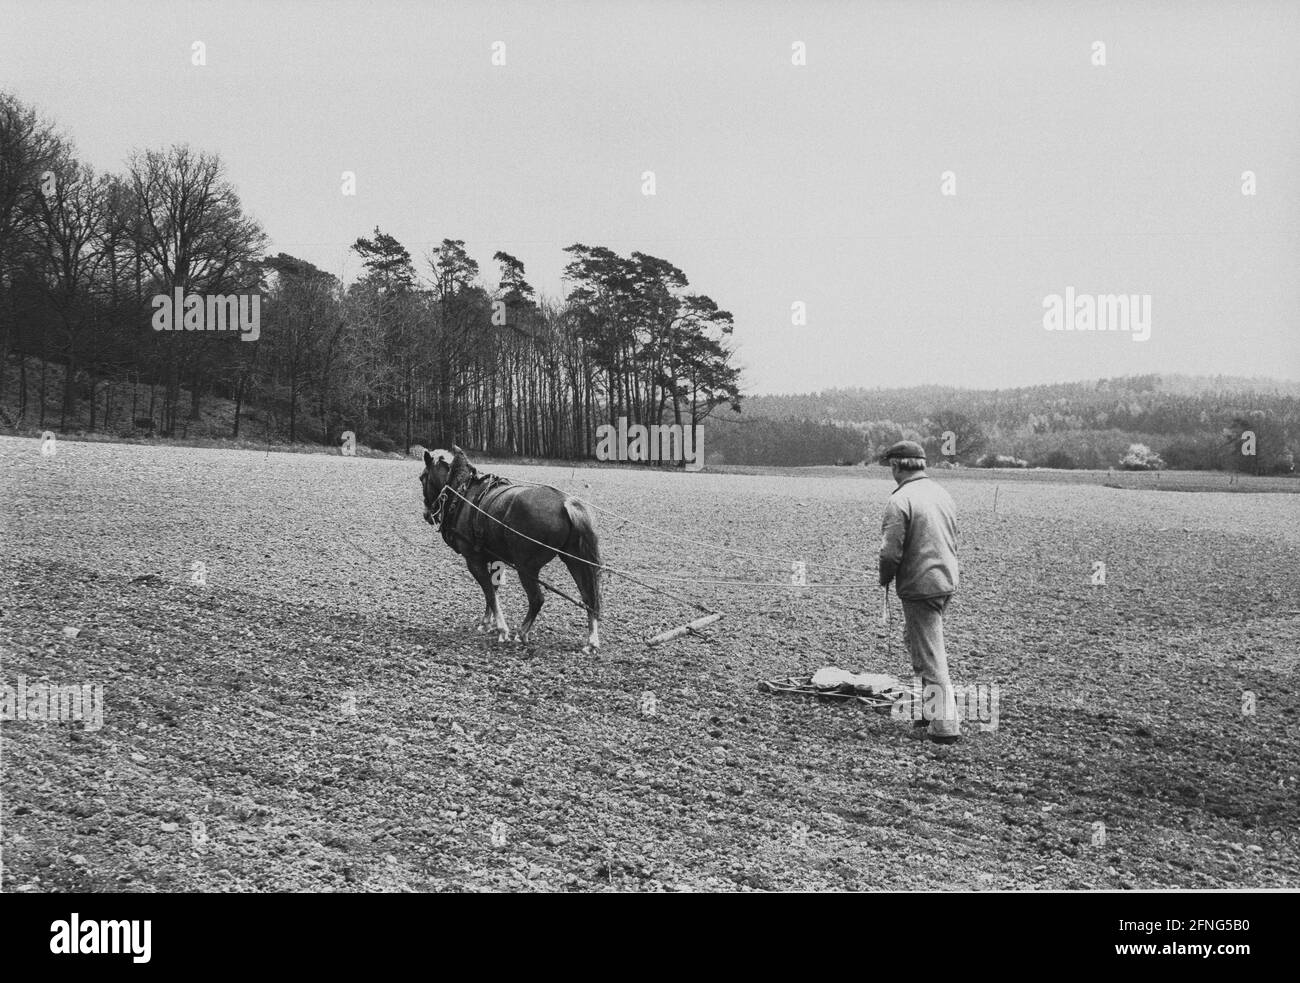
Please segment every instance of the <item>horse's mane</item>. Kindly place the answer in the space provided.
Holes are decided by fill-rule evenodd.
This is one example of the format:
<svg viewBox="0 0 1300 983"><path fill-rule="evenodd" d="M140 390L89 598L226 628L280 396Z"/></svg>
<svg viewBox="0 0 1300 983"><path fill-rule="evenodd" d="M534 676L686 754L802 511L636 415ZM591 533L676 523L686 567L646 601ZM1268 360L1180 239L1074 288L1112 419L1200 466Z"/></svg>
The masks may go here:
<svg viewBox="0 0 1300 983"><path fill-rule="evenodd" d="M465 491L477 475L477 470L467 457L463 450L456 448L448 476L447 483L453 490L463 495Z"/></svg>
<svg viewBox="0 0 1300 983"><path fill-rule="evenodd" d="M453 492L452 498L441 506L440 530L445 542L455 550L462 552L456 541L461 540L473 546L475 535L473 529L476 524L471 517L469 536L455 529L464 504L468 504L479 510L479 504L490 490L500 487L513 484L509 479L485 472L480 472L468 459L464 451L456 447L446 483L446 489ZM482 482L482 486L472 500L468 495L469 489L476 482Z"/></svg>
<svg viewBox="0 0 1300 983"><path fill-rule="evenodd" d="M456 448L446 483L458 496L466 496L469 486L476 481L485 481L484 488L480 490L480 494L492 488L513 483L509 479L486 472L479 471L470 461L463 450Z"/></svg>

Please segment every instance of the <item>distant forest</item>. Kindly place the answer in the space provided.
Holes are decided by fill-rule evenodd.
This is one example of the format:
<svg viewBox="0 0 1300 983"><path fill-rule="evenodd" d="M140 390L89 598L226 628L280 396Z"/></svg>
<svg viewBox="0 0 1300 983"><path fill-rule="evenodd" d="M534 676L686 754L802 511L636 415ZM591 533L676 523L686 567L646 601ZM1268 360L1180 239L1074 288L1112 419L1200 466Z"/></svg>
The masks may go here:
<svg viewBox="0 0 1300 983"><path fill-rule="evenodd" d="M1291 473L1300 444L1300 383L1209 377L1149 375L999 390L974 390L930 385L903 389L833 389L814 394L755 396L745 400L743 418L727 412L709 430L709 454L731 463L810 465L830 463L851 464L875 459L894 441L911 438L926 446L928 458L966 465L1075 468L1150 467L1238 470L1259 473ZM1133 445L1141 445L1148 455L1129 459Z"/></svg>

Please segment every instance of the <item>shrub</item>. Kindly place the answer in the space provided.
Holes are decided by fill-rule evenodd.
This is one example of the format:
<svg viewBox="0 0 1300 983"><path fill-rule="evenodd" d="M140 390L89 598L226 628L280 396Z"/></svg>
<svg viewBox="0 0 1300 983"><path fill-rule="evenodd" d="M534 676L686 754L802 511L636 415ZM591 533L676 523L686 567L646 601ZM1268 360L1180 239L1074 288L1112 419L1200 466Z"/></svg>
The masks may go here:
<svg viewBox="0 0 1300 983"><path fill-rule="evenodd" d="M1002 455L989 453L982 456L976 465L983 468L1027 468L1029 465L1027 461L1010 455Z"/></svg>
<svg viewBox="0 0 1300 983"><path fill-rule="evenodd" d="M372 449L385 453L390 453L396 451L397 447L393 440L383 435L375 435L367 442Z"/></svg>
<svg viewBox="0 0 1300 983"><path fill-rule="evenodd" d="M1164 465L1159 455L1152 451L1145 444L1135 443L1130 445L1127 453L1119 462L1122 468L1126 470L1158 470Z"/></svg>

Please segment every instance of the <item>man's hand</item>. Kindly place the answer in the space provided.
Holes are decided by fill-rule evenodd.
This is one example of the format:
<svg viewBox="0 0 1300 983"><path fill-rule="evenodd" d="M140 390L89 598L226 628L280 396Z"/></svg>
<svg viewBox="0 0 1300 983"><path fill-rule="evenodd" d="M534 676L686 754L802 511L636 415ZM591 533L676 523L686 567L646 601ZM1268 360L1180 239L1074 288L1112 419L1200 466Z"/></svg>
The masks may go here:
<svg viewBox="0 0 1300 983"><path fill-rule="evenodd" d="M882 557L879 566L879 584L882 588L887 586L894 580L898 564L894 562L887 560Z"/></svg>

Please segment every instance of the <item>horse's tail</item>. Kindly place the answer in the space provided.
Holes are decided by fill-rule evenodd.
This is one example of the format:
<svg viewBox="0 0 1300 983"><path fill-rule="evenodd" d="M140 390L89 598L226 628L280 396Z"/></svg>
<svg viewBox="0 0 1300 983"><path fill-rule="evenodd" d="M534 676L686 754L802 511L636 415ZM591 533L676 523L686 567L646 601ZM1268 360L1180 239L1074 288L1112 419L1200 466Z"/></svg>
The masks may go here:
<svg viewBox="0 0 1300 983"><path fill-rule="evenodd" d="M566 545L565 551L585 562L575 562L568 564L582 594L596 617L600 616L601 601L600 580L600 566L602 562L597 535L588 512L582 502L566 497L564 503L564 509L574 529Z"/></svg>

